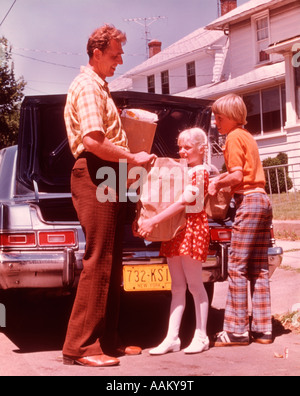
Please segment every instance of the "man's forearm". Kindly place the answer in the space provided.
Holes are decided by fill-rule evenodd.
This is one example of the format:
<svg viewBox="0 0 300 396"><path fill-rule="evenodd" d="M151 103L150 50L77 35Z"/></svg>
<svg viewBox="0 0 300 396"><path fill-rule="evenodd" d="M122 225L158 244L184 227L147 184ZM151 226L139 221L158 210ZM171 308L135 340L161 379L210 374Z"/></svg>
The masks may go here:
<svg viewBox="0 0 300 396"><path fill-rule="evenodd" d="M122 159L127 159L128 162L131 162L133 159L133 155L129 152L115 145L108 140L102 133L98 132L94 132L89 134L83 138L83 142L84 146L87 151L92 153L101 159L113 162L117 162Z"/></svg>
<svg viewBox="0 0 300 396"><path fill-rule="evenodd" d="M156 157L154 154L149 155L148 153L144 152L136 153L132 153L114 144L109 140L100 132L92 132L83 138L83 142L84 146L87 151L92 153L98 157L104 160L114 162L118 162L121 160L127 160L128 163L135 165L141 165L146 163L152 160Z"/></svg>

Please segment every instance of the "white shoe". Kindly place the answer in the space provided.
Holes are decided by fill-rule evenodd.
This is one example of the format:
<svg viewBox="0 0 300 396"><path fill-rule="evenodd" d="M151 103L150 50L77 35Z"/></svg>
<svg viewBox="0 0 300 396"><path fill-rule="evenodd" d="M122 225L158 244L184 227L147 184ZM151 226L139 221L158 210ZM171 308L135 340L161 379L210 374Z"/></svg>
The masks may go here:
<svg viewBox="0 0 300 396"><path fill-rule="evenodd" d="M162 355L171 352L178 352L180 351L181 343L180 339L178 337L177 340L174 341L166 339L157 347L149 351L149 354L152 355Z"/></svg>
<svg viewBox="0 0 300 396"><path fill-rule="evenodd" d="M192 340L191 344L184 350L185 355L186 354L191 354L200 353L209 349L209 339L208 337L204 338L196 337Z"/></svg>

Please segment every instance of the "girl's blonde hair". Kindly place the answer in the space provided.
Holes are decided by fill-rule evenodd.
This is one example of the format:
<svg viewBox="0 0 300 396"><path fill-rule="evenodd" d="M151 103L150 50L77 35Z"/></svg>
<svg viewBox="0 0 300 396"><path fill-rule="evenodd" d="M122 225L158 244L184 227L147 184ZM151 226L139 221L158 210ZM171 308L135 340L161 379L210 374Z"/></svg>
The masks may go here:
<svg viewBox="0 0 300 396"><path fill-rule="evenodd" d="M235 121L242 126L247 124L247 109L245 104L242 98L235 94L228 94L216 100L212 106L212 112L215 114L223 115L228 118Z"/></svg>
<svg viewBox="0 0 300 396"><path fill-rule="evenodd" d="M183 131L179 134L178 139L178 145L180 145L180 142L188 142L194 146L198 147L203 146L204 146L205 151L204 158L204 162L207 162L208 150L208 141L206 132L200 128L196 127L192 128L190 128Z"/></svg>

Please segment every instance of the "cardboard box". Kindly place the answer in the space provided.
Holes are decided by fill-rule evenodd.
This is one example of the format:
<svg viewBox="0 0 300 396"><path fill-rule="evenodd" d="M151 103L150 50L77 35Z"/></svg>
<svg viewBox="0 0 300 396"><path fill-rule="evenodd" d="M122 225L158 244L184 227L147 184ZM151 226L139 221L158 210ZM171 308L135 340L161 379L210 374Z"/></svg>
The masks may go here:
<svg viewBox="0 0 300 396"><path fill-rule="evenodd" d="M143 151L150 153L152 146L157 126L157 124L153 123L149 123L145 122L124 117L121 117L122 124L125 131L127 135L129 148L132 153L137 153Z"/></svg>

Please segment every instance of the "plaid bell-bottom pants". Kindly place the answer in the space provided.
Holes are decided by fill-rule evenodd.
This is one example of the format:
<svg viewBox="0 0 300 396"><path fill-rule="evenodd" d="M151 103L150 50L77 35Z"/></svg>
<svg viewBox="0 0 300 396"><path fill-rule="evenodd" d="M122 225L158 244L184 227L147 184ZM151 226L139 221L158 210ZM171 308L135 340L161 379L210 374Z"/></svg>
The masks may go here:
<svg viewBox="0 0 300 396"><path fill-rule="evenodd" d="M251 330L255 332L267 332L272 331L271 304L269 281L268 258L268 249L270 238L270 228L272 220L272 209L269 198L266 194L258 193L246 195L235 195L237 210L233 228L228 267L228 277L229 287L226 305L224 323L224 330L228 332L241 334L249 330L248 293L248 281L250 281L252 308L252 317Z"/></svg>

